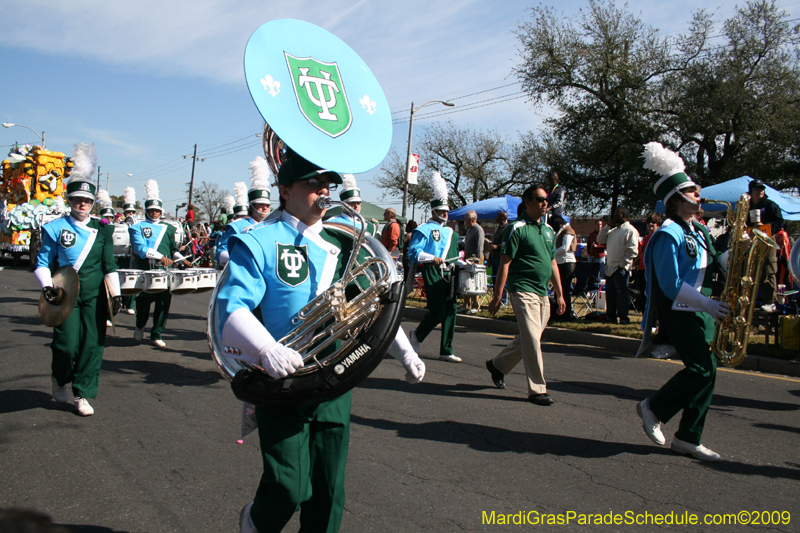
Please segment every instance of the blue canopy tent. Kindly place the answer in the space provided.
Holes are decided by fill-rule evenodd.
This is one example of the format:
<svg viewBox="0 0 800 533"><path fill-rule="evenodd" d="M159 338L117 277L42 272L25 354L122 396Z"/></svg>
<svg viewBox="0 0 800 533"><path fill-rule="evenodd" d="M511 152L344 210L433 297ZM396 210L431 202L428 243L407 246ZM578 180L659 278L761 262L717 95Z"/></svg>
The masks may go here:
<svg viewBox="0 0 800 533"><path fill-rule="evenodd" d="M451 211L448 216L448 220L463 220L467 212L472 210L476 211L479 220L493 220L499 211L505 211L508 215L508 220L515 220L517 217L517 208L521 202L521 198L506 194L503 196L479 201L459 208Z"/></svg>
<svg viewBox="0 0 800 533"><path fill-rule="evenodd" d="M746 175L702 189L700 197L716 200L730 202L734 209L740 196L748 191L748 183L754 179ZM800 198L789 196L766 185L766 195L780 207L785 220L800 220ZM712 213L725 211L726 207L720 204L705 204L703 207L704 211ZM665 210L664 204L659 200L656 204L655 211L662 214Z"/></svg>

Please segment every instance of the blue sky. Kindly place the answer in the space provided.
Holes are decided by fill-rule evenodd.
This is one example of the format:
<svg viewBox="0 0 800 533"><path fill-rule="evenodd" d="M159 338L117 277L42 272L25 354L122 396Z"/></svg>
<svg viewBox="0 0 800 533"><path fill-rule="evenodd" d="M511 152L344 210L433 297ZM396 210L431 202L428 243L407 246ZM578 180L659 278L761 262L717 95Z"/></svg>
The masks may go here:
<svg viewBox="0 0 800 533"><path fill-rule="evenodd" d="M259 25L278 18L300 18L329 30L350 45L369 65L384 89L395 119L407 119L411 101L418 105L431 99L452 99L458 106L439 110L453 113L425 119L424 112L438 110L432 104L415 117L415 140L432 121L450 119L458 125L497 131L513 141L520 132L538 129L548 109L535 109L518 94L520 90L510 72L517 61L517 41L511 32L535 3L516 1L441 1L239 0L131 0L123 2L84 0L28 0L23 4L0 0L4 31L0 32L0 55L5 70L0 88L0 122L13 122L46 132L47 148L69 153L76 142L96 143L102 188L109 173L110 194L121 195L126 185L133 185L142 199L146 179L157 179L166 211L174 214L176 204L185 201L185 190L191 174L191 155L194 143L205 161L196 163L195 185L206 180L232 192L234 181L249 181L248 163L262 153L258 137L264 124L247 91L242 66L245 43ZM648 23L667 33L686 31L692 10L701 7L716 11L716 21L731 15L735 1L647 1L631 2L631 9ZM382 192L370 183L376 171L357 176L365 199L400 210L402 197L381 199ZM36 142L35 134L24 128L0 129L0 157L15 142ZM408 120L393 126L393 147L403 154L406 150ZM589 2L567 0L547 3L573 17ZM778 4L793 15L800 12L800 1L784 0Z"/></svg>

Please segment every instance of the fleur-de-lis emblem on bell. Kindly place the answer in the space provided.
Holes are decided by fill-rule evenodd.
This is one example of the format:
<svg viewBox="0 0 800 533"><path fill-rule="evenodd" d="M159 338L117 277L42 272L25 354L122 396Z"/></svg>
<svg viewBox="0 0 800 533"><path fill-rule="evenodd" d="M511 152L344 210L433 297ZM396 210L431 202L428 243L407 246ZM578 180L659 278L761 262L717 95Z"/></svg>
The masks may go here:
<svg viewBox="0 0 800 533"><path fill-rule="evenodd" d="M371 115L375 113L377 106L376 102L372 101L368 95L364 95L359 101L364 109Z"/></svg>
<svg viewBox="0 0 800 533"><path fill-rule="evenodd" d="M274 97L278 95L280 91L280 82L273 79L271 75L266 75L261 81L262 86Z"/></svg>

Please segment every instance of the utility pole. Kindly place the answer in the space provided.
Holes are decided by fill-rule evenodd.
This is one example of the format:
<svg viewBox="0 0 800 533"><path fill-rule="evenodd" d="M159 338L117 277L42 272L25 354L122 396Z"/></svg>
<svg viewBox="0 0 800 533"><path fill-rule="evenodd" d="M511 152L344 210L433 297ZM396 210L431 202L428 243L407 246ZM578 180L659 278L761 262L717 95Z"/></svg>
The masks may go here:
<svg viewBox="0 0 800 533"><path fill-rule="evenodd" d="M101 176L100 167L98 164L97 169L97 192L99 192L100 188L100 178Z"/></svg>
<svg viewBox="0 0 800 533"><path fill-rule="evenodd" d="M184 155L184 159L190 157L192 157L193 162L192 167L190 186L188 198L188 205L192 205L193 185L195 170L195 165L197 160L204 161L206 158L198 158L196 154L197 154L197 143L194 146L194 152L192 156Z"/></svg>

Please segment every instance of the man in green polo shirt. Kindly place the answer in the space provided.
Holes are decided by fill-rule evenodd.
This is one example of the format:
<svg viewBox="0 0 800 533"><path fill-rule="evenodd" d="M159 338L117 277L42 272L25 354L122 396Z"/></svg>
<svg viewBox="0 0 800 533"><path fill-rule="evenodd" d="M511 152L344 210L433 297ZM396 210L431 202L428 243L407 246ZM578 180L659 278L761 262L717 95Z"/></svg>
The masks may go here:
<svg viewBox="0 0 800 533"><path fill-rule="evenodd" d="M548 284L552 283L557 298L558 314L566 312L566 304L562 294L560 278L555 259L554 231L540 220L547 211L547 193L544 188L534 185L526 189L522 197L523 202L518 209L518 219L507 227L503 239L501 261L494 289L494 297L489 306L489 312L493 315L500 309L502 292L508 282L508 292L521 332L494 358L485 363L497 388L505 388L504 378L522 359L524 363L528 386L528 400L534 404L546 406L552 404L553 400L546 390L546 384L543 374L543 360L540 339L550 317L550 306L547 294Z"/></svg>

